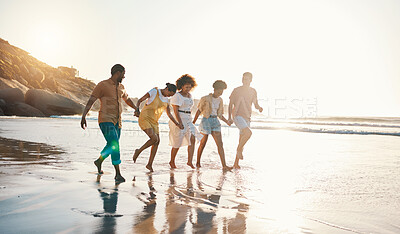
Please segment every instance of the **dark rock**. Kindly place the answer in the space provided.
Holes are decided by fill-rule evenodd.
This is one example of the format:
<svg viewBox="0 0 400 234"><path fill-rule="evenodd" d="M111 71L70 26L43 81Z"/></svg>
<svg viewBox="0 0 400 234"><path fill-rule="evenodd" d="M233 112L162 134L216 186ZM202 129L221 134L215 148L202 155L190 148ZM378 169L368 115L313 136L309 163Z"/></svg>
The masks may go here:
<svg viewBox="0 0 400 234"><path fill-rule="evenodd" d="M4 99L5 102L9 104L17 102L24 102L24 94L20 89L16 88L8 88L4 89L1 89L0 92L0 99Z"/></svg>
<svg viewBox="0 0 400 234"><path fill-rule="evenodd" d="M56 115L69 115L82 114L84 106L72 100L61 95L49 92L50 91L35 89L31 89L26 92L25 97L25 103L26 103L38 109L43 112L45 116Z"/></svg>
<svg viewBox="0 0 400 234"><path fill-rule="evenodd" d="M8 103L4 109L4 114L10 116L17 116L36 117L44 117L45 115L39 110L27 104L21 102L17 102L15 103L9 104Z"/></svg>
<svg viewBox="0 0 400 234"><path fill-rule="evenodd" d="M4 116L4 113L1 107L0 109L0 116Z"/></svg>
<svg viewBox="0 0 400 234"><path fill-rule="evenodd" d="M4 109L3 108L6 106L6 103L4 99L0 99L0 108Z"/></svg>

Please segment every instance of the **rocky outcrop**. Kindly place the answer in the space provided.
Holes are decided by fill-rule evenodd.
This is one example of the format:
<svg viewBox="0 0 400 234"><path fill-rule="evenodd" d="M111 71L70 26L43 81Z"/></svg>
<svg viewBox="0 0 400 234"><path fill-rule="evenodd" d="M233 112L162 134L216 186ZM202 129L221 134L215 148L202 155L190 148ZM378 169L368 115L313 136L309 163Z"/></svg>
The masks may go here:
<svg viewBox="0 0 400 234"><path fill-rule="evenodd" d="M79 77L75 77L74 69L65 67L55 68L44 63L29 55L29 53L17 47L11 45L6 41L0 38L0 99L5 99L7 107L1 108L6 115L20 115L27 116L25 112L30 108L22 104L25 102L43 113L31 109L37 116L62 115L69 115L80 114L90 95L95 86L93 82ZM41 90L46 92L34 91L30 92L29 90ZM26 93L30 93L27 98Z"/></svg>
<svg viewBox="0 0 400 234"><path fill-rule="evenodd" d="M5 108L6 104L6 102L2 99L0 99L0 116L4 116L5 115L3 109Z"/></svg>
<svg viewBox="0 0 400 234"><path fill-rule="evenodd" d="M25 95L25 103L26 103L36 108L42 112L45 116L58 115L71 115L82 114L84 106L72 100L61 95L49 92L50 91L36 89L32 89L27 91Z"/></svg>
<svg viewBox="0 0 400 234"><path fill-rule="evenodd" d="M35 117L45 117L45 115L39 110L27 104L20 102L15 102L17 103L8 104L4 109L4 114L7 115L11 116L16 115L16 116Z"/></svg>
<svg viewBox="0 0 400 234"><path fill-rule="evenodd" d="M7 88L5 89L1 89L0 92L0 99L2 99L7 103L12 104L10 103L20 102L24 102L24 94L20 89L16 88Z"/></svg>

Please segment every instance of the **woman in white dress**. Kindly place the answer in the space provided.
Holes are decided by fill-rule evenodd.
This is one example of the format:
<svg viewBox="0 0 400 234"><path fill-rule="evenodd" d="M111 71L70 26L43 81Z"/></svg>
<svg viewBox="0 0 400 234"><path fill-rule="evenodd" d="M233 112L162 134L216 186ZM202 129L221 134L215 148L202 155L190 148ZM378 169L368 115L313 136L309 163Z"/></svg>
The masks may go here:
<svg viewBox="0 0 400 234"><path fill-rule="evenodd" d="M195 146L195 142L196 138L201 141L202 135L197 130L192 122L191 109L193 105L193 99L190 91L197 85L195 80L191 75L185 74L180 77L176 82L177 89L179 90L170 100L170 104L172 105L174 112L175 117L179 124L179 125L183 125L183 129L178 128L176 124L171 121L169 123L170 132L169 133L169 142L172 147L171 152L171 159L169 163L171 168L176 168L175 159L180 147L184 146L188 146L188 158L187 165L194 169L192 162Z"/></svg>

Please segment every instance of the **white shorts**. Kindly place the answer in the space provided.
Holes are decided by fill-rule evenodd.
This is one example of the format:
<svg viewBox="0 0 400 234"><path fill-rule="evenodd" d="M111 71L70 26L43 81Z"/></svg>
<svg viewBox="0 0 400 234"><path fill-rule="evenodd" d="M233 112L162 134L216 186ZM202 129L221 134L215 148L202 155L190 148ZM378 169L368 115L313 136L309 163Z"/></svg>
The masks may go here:
<svg viewBox="0 0 400 234"><path fill-rule="evenodd" d="M233 119L234 122L237 127L241 130L245 129L246 128L250 128L250 121L248 121L241 116L235 116Z"/></svg>

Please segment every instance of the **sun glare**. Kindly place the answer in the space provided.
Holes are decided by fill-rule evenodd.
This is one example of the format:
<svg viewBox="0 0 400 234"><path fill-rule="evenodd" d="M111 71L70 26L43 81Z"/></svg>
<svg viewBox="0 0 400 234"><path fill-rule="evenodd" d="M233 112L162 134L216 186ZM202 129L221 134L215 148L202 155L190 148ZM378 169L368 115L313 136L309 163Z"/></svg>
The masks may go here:
<svg viewBox="0 0 400 234"><path fill-rule="evenodd" d="M35 35L35 48L31 51L33 55L37 57L43 61L54 66L59 65L56 63L58 55L60 57L60 50L62 47L62 37L60 29L54 25L48 24L42 24L37 28Z"/></svg>

